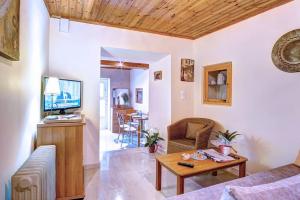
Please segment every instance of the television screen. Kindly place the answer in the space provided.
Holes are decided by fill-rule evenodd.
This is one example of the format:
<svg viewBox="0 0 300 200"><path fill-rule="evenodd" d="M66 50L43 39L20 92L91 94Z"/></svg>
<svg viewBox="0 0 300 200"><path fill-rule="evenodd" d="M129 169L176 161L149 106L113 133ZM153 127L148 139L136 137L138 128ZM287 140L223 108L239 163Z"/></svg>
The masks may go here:
<svg viewBox="0 0 300 200"><path fill-rule="evenodd" d="M52 110L61 110L75 108L80 108L81 106L81 81L69 80L63 79L59 79L60 94L56 95L53 96L53 108L52 105L52 96L50 95L44 95L44 111L50 111L52 107ZM45 77L44 82L44 86L46 86L49 77Z"/></svg>

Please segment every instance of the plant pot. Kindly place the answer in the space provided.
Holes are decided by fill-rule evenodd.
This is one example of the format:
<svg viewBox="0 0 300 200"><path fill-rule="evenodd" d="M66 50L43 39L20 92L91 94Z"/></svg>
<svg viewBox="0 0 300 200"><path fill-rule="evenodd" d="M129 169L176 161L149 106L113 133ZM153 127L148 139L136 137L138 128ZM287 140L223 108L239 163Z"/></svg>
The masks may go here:
<svg viewBox="0 0 300 200"><path fill-rule="evenodd" d="M153 146L149 146L149 153L155 153L157 150L157 145L151 145Z"/></svg>
<svg viewBox="0 0 300 200"><path fill-rule="evenodd" d="M221 145L219 146L220 152L221 154L222 152L222 154L227 156L228 155L231 153L231 148L233 148L229 145Z"/></svg>

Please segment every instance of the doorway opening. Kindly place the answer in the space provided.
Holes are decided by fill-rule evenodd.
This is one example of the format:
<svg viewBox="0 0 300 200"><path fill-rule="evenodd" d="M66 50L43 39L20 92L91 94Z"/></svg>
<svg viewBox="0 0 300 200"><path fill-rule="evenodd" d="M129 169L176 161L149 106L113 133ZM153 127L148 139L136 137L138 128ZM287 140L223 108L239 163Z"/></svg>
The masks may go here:
<svg viewBox="0 0 300 200"><path fill-rule="evenodd" d="M152 88L160 93L165 94L170 98L169 92L169 88L166 88L166 82L170 83L170 74L167 74L164 82L158 77L159 81L155 82L154 73L156 70L162 73L162 67L170 68L170 56L167 60L159 61L168 55L166 54L140 51L106 47L102 47L101 50L100 91L101 95L100 100L100 125L101 129L100 134L100 157L103 152L108 151L140 147L144 146L146 140L142 131L150 128L151 117L151 113L158 114L155 109L159 106L150 106L151 102L150 97L151 89L150 84L155 84ZM161 122L163 120L152 120L156 123L151 124L154 128L159 127L157 121ZM170 104L168 99L168 106L163 107L168 114ZM153 98L153 105L157 98Z"/></svg>

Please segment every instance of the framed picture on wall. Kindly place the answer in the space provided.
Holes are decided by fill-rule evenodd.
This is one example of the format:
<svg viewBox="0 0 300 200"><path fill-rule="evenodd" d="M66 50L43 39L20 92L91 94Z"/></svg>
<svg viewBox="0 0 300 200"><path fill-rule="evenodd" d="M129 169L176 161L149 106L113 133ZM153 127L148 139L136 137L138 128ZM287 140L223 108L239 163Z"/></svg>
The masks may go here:
<svg viewBox="0 0 300 200"><path fill-rule="evenodd" d="M162 71L155 71L154 74L154 81L161 80L162 80Z"/></svg>
<svg viewBox="0 0 300 200"><path fill-rule="evenodd" d="M181 81L190 82L194 82L194 60L190 59L181 59Z"/></svg>
<svg viewBox="0 0 300 200"><path fill-rule="evenodd" d="M0 49L0 56L1 56L12 61L18 61L19 59L19 20L20 4L20 0L0 0L0 36L1 40Z"/></svg>
<svg viewBox="0 0 300 200"><path fill-rule="evenodd" d="M142 104L143 102L143 88L136 88L136 103L138 103Z"/></svg>

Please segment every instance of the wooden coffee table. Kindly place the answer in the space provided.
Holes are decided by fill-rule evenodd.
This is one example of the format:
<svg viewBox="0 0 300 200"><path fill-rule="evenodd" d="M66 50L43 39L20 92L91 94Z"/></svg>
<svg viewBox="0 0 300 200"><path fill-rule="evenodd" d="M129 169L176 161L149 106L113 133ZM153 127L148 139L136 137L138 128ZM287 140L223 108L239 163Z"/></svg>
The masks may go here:
<svg viewBox="0 0 300 200"><path fill-rule="evenodd" d="M191 159L187 161L183 161L181 156L183 153L187 153L191 154L195 152L195 150L191 150L193 151L188 151L177 153L162 155L156 157L156 188L159 192L161 189L161 166L163 166L171 172L177 176L177 195L184 193L184 178L202 174L205 173L210 172L214 173L218 170L236 166L239 166L239 177L245 177L246 169L246 164L247 158L237 155L235 155L239 158L233 161L222 163L218 163L208 159L207 160L199 161ZM183 166L178 165L177 162L186 162L194 164L194 168L190 168Z"/></svg>

